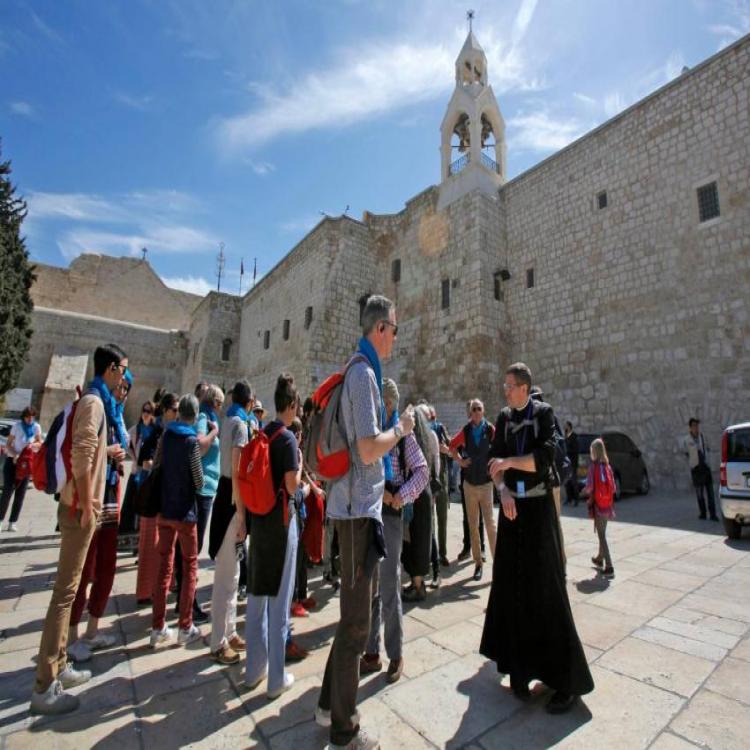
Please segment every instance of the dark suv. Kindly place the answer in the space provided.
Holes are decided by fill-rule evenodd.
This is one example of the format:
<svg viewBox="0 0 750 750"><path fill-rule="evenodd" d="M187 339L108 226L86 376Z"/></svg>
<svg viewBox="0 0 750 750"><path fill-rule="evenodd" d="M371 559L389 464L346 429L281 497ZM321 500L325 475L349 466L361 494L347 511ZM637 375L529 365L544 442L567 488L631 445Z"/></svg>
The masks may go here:
<svg viewBox="0 0 750 750"><path fill-rule="evenodd" d="M614 475L616 486L616 500L620 499L622 492L634 492L638 494L648 494L650 487L648 472L641 452L633 441L624 433L612 431L607 431L599 435L591 434L578 434L579 454L578 481L581 488L585 486L590 462L590 447L593 440L599 437L603 439Z"/></svg>

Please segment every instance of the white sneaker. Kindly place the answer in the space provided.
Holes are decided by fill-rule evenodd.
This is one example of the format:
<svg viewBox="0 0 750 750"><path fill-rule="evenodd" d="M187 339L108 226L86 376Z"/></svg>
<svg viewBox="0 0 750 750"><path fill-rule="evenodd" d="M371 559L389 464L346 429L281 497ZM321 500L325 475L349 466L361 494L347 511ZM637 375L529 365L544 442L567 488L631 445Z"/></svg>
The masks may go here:
<svg viewBox="0 0 750 750"><path fill-rule="evenodd" d="M85 662L90 660L92 656L91 650L88 646L82 639L79 639L67 647L67 653L75 662L80 663Z"/></svg>
<svg viewBox="0 0 750 750"><path fill-rule="evenodd" d="M367 733L366 731L360 730L356 736L346 745L336 745L331 742L328 747L332 750L380 750L380 744L377 738Z"/></svg>
<svg viewBox="0 0 750 750"><path fill-rule="evenodd" d="M78 670L73 667L72 663L68 663L65 669L58 675L58 679L63 688L67 689L81 685L87 682L91 679L92 675L91 671L87 670Z"/></svg>
<svg viewBox="0 0 750 750"><path fill-rule="evenodd" d="M117 642L115 637L113 636L102 633L98 633L92 638L83 637L79 640L91 651L95 651L114 646Z"/></svg>
<svg viewBox="0 0 750 750"><path fill-rule="evenodd" d="M165 625L161 630L156 629L152 629L150 636L150 647L155 649L157 645L165 644L172 640L174 634L172 629Z"/></svg>
<svg viewBox="0 0 750 750"><path fill-rule="evenodd" d="M191 624L190 628L186 629L179 628L178 639L178 645L186 645L202 638L202 634L199 628L195 624Z"/></svg>
<svg viewBox="0 0 750 750"><path fill-rule="evenodd" d="M45 693L39 693L33 690L30 705L30 710L32 714L41 715L57 715L71 712L77 709L80 705L80 701L78 697L64 692L63 686L59 680L54 680Z"/></svg>
<svg viewBox="0 0 750 750"><path fill-rule="evenodd" d="M322 727L331 727L331 711L323 709L319 706L316 706L314 717L317 724ZM360 713L356 711L351 718L353 724L358 725L361 720Z"/></svg>
<svg viewBox="0 0 750 750"><path fill-rule="evenodd" d="M268 699L276 699L293 686L294 682L294 676L290 673L284 673L282 686L272 691L268 690L267 694Z"/></svg>
<svg viewBox="0 0 750 750"><path fill-rule="evenodd" d="M8 531L12 532L16 532L18 531L17 527L17 523L11 522L8 526Z"/></svg>

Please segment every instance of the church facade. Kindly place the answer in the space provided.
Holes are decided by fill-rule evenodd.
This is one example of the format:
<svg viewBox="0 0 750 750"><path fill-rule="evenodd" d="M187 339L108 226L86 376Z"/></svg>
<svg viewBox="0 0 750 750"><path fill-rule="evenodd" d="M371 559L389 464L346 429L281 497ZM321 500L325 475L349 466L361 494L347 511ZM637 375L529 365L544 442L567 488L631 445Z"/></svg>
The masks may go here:
<svg viewBox="0 0 750 750"><path fill-rule="evenodd" d="M699 416L718 462L718 439L724 425L748 417L746 393L750 392L750 36L717 54L511 181L506 179L505 123L490 84L487 59L472 32L456 60L455 88L440 129L441 182L409 200L399 214L325 218L242 299L212 292L204 299L158 288L159 312L149 302L155 295L140 290L160 282L143 260L100 259L100 263L133 265L129 272L142 281L128 289L141 318L97 322L73 301L64 304L41 295L47 273L70 273L76 265L92 264L91 255L75 261L69 271L40 267L32 360L21 379L43 401L55 357L64 344L73 356L105 338L124 341L136 369L146 373L135 401L161 378L164 386L189 390L202 377L227 384L240 375L248 377L264 402L270 402L276 377L283 369L295 374L303 392L309 392L349 356L359 334L359 311L370 293L383 293L396 301L400 330L393 357L384 372L398 381L404 399L426 398L437 405L442 420L457 428L465 418L465 400L478 395L493 415L502 404L501 378L508 363L525 360L561 419L570 419L580 432L617 429L628 433L642 449L653 483L686 482L687 471L676 454L676 437L684 433L689 416Z"/></svg>

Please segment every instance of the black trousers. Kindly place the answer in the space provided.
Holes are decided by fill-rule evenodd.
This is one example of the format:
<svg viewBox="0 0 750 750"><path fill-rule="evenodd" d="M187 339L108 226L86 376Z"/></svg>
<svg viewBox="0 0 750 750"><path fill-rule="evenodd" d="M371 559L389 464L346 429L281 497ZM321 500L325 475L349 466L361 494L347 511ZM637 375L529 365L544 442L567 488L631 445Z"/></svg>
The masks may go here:
<svg viewBox="0 0 750 750"><path fill-rule="evenodd" d="M700 516L705 518L706 514L706 499L708 502L708 513L711 518L716 517L716 512L712 473L707 466L698 467L692 471L693 484L696 492L696 498L698 503Z"/></svg>
<svg viewBox="0 0 750 750"><path fill-rule="evenodd" d="M9 520L10 523L15 523L19 518L23 505L29 480L28 476L16 486L15 478L16 474L16 463L7 455L3 467L3 476L4 484L2 494L0 498L0 521L4 520L11 497L15 494L14 500Z"/></svg>

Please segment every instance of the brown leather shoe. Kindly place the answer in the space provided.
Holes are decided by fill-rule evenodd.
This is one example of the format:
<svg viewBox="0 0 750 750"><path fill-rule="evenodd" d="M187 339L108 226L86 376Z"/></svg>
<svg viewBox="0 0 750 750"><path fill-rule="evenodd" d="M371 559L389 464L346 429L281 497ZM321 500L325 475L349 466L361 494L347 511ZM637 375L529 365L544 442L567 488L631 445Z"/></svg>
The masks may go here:
<svg viewBox="0 0 750 750"><path fill-rule="evenodd" d="M240 654L230 646L224 646L211 654L213 659L220 664L229 665L238 663L240 659Z"/></svg>
<svg viewBox="0 0 750 750"><path fill-rule="evenodd" d="M394 683L400 679L403 671L403 656L397 660L391 660L389 664L386 677L386 681L390 684Z"/></svg>
<svg viewBox="0 0 750 750"><path fill-rule="evenodd" d="M365 653L360 660L360 676L380 672L382 669L382 663L379 654L369 654Z"/></svg>
<svg viewBox="0 0 750 750"><path fill-rule="evenodd" d="M229 646L236 651L241 652L246 651L246 643L239 635L235 633L228 641Z"/></svg>

